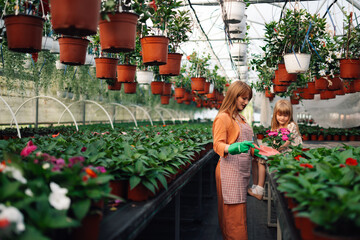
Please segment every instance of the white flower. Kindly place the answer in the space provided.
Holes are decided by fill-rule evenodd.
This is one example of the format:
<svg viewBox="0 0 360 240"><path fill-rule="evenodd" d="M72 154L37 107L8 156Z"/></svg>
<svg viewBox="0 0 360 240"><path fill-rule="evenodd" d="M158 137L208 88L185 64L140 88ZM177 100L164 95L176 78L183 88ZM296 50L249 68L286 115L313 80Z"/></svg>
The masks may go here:
<svg viewBox="0 0 360 240"><path fill-rule="evenodd" d="M326 58L326 62L330 63L334 61L331 57L332 56L327 56Z"/></svg>
<svg viewBox="0 0 360 240"><path fill-rule="evenodd" d="M31 189L27 188L25 191L25 194L31 197L33 197L33 191L32 193Z"/></svg>
<svg viewBox="0 0 360 240"><path fill-rule="evenodd" d="M13 207L6 207L5 205L1 204L0 205L0 220L3 219L5 219L9 221L10 222L15 223L16 227L16 232L19 233L25 230L24 218L22 214L17 208Z"/></svg>
<svg viewBox="0 0 360 240"><path fill-rule="evenodd" d="M326 75L326 71L323 69L319 71L319 75L321 76L325 76Z"/></svg>
<svg viewBox="0 0 360 240"><path fill-rule="evenodd" d="M335 52L336 58L339 59L341 58L341 53L339 52Z"/></svg>
<svg viewBox="0 0 360 240"><path fill-rule="evenodd" d="M28 183L27 182L27 180L23 177L21 171L11 166L6 166L8 167L4 168L3 172L6 173L6 172L10 172L12 177L18 181L24 184Z"/></svg>
<svg viewBox="0 0 360 240"><path fill-rule="evenodd" d="M70 206L71 200L66 195L68 191L66 188L62 188L57 184L51 181L50 186L52 192L49 196L49 201L52 206L56 209L59 210L67 210Z"/></svg>
<svg viewBox="0 0 360 240"><path fill-rule="evenodd" d="M50 168L50 164L48 163L44 163L46 164L43 164L42 168L45 169L46 169Z"/></svg>

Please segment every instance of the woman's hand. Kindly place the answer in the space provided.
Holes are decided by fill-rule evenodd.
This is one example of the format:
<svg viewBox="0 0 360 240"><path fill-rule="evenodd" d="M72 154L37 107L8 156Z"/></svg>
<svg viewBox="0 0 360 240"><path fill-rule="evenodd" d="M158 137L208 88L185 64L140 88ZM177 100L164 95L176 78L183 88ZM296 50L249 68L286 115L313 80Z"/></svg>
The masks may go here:
<svg viewBox="0 0 360 240"><path fill-rule="evenodd" d="M228 153L232 154L233 155L243 153L245 153L249 151L250 147L252 147L254 148L253 142L251 141L244 141L242 142L238 142L231 144L228 148Z"/></svg>

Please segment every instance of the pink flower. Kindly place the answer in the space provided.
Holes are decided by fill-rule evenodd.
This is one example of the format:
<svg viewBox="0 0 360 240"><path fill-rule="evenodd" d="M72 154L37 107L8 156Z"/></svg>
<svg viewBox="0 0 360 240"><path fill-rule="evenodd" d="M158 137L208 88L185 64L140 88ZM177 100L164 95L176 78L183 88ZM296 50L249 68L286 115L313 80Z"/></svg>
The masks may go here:
<svg viewBox="0 0 360 240"><path fill-rule="evenodd" d="M26 157L30 154L37 149L37 145L36 147L31 140L27 143L27 146L21 151L20 155L24 157Z"/></svg>
<svg viewBox="0 0 360 240"><path fill-rule="evenodd" d="M275 131L271 131L267 134L270 136L277 136L278 134L279 133Z"/></svg>
<svg viewBox="0 0 360 240"><path fill-rule="evenodd" d="M84 152L88 149L86 147L82 147L81 150L81 152Z"/></svg>
<svg viewBox="0 0 360 240"><path fill-rule="evenodd" d="M157 135L160 135L160 132L157 132Z"/></svg>
<svg viewBox="0 0 360 240"><path fill-rule="evenodd" d="M77 163L81 163L84 162L85 158L82 156L75 156L77 157L73 157L69 159L69 163L68 166L71 167Z"/></svg>
<svg viewBox="0 0 360 240"><path fill-rule="evenodd" d="M287 135L282 135L282 139L283 141L287 141L289 139Z"/></svg>
<svg viewBox="0 0 360 240"><path fill-rule="evenodd" d="M106 173L106 171L105 167L101 166L97 166L96 168L99 172L104 173Z"/></svg>
<svg viewBox="0 0 360 240"><path fill-rule="evenodd" d="M266 130L266 133L269 133L270 131L271 130Z"/></svg>

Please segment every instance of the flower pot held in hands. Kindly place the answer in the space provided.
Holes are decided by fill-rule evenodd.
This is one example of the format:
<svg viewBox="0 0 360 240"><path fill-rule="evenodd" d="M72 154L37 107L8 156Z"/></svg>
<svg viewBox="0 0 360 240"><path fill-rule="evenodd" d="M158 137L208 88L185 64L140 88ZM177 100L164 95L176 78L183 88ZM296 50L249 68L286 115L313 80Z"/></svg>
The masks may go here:
<svg viewBox="0 0 360 240"><path fill-rule="evenodd" d="M51 0L51 18L52 26L55 32L59 34L69 35L74 36L86 36L96 34L99 21L100 17L100 10L101 0Z"/></svg>
<svg viewBox="0 0 360 240"><path fill-rule="evenodd" d="M120 82L134 82L135 80L136 69L136 65L118 65L117 68L117 81Z"/></svg>
<svg viewBox="0 0 360 240"><path fill-rule="evenodd" d="M124 85L124 93L129 94L134 94L136 93L136 89L137 83L135 82L125 82L123 83Z"/></svg>
<svg viewBox="0 0 360 240"><path fill-rule="evenodd" d="M116 77L116 71L118 59L114 58L107 58L103 57L101 58L95 58L96 68L96 77L100 79L115 79Z"/></svg>
<svg viewBox="0 0 360 240"><path fill-rule="evenodd" d="M343 78L360 78L360 59L341 59L340 62L340 77Z"/></svg>
<svg viewBox="0 0 360 240"><path fill-rule="evenodd" d="M168 48L169 40L167 37L161 36L148 36L140 39L141 42L142 54L143 63L146 65L163 65L167 63L168 53Z"/></svg>
<svg viewBox="0 0 360 240"><path fill-rule="evenodd" d="M86 58L87 48L89 41L90 40L80 38L70 37L61 37L60 39L59 37L60 53L60 62L69 65L83 65L85 62Z"/></svg>
<svg viewBox="0 0 360 240"><path fill-rule="evenodd" d="M305 73L309 68L310 61L311 57L311 54L297 53L296 54L292 53L289 53L284 55L284 59L286 71L289 73Z"/></svg>
<svg viewBox="0 0 360 240"><path fill-rule="evenodd" d="M100 40L101 47L102 51L107 52L115 53L122 52L127 52L135 50L136 28L137 21L139 17L137 14L128 12L123 12L114 14L108 13L107 15L111 21L105 20L100 20L99 24Z"/></svg>
<svg viewBox="0 0 360 240"><path fill-rule="evenodd" d="M33 53L41 51L42 47L42 35L44 19L38 16L24 15L18 14L20 15L8 15L4 17L5 24L7 37L8 45L9 50L17 52L28 53Z"/></svg>
<svg viewBox="0 0 360 240"><path fill-rule="evenodd" d="M177 76L180 74L180 71L182 54L176 53L168 53L167 63L164 65L159 66L159 71L160 75Z"/></svg>

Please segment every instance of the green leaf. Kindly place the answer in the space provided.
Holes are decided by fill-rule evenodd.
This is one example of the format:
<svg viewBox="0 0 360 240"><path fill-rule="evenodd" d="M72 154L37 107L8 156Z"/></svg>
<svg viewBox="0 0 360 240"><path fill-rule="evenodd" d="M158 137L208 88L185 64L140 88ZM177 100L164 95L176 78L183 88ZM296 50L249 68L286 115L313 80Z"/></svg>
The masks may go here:
<svg viewBox="0 0 360 240"><path fill-rule="evenodd" d="M1 192L1 196L0 199L6 199L10 196L16 193L21 184L20 182L7 182L1 189L0 187Z"/></svg>
<svg viewBox="0 0 360 240"><path fill-rule="evenodd" d="M164 187L166 190L167 188L167 182L165 177L163 176L165 175L160 174L159 173L157 177L158 179Z"/></svg>
<svg viewBox="0 0 360 240"><path fill-rule="evenodd" d="M89 210L90 209L91 201L90 199L86 199L82 200L72 203L72 209L74 213L76 218L80 221L85 217Z"/></svg>
<svg viewBox="0 0 360 240"><path fill-rule="evenodd" d="M129 181L130 185L130 190L131 190L137 186L141 181L141 178L137 177L139 176L132 175L134 176L131 176Z"/></svg>
<svg viewBox="0 0 360 240"><path fill-rule="evenodd" d="M154 185L147 181L143 181L142 184L154 194L155 194L155 189Z"/></svg>

